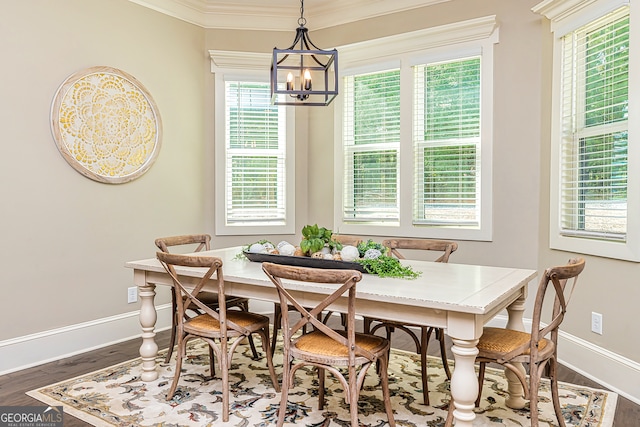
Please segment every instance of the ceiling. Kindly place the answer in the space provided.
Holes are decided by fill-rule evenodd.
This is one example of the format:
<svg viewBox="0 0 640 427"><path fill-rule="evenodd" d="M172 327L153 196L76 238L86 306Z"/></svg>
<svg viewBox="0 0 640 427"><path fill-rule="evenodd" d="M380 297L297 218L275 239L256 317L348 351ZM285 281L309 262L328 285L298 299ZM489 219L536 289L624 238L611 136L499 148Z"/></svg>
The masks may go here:
<svg viewBox="0 0 640 427"><path fill-rule="evenodd" d="M298 25L300 14L300 0L128 0L134 3L200 26L204 28L229 29L244 29L286 31ZM307 0L304 6L304 16L307 20L307 27L315 30L360 20L423 7L451 0Z"/></svg>

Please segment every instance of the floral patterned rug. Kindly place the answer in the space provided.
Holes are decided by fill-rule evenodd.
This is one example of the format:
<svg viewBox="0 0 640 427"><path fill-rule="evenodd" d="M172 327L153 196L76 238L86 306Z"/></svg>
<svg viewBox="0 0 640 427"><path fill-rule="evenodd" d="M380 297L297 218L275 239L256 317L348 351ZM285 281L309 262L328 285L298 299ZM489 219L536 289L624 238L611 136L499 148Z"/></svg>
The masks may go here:
<svg viewBox="0 0 640 427"><path fill-rule="evenodd" d="M159 379L147 383L140 381L141 361L137 359L31 391L27 394L47 404L63 406L65 412L96 426L222 426L220 379L209 377L207 344L193 339L184 363L178 391L170 402L165 397L173 377L174 361L164 363L164 350L158 356ZM390 385L396 422L399 427L427 426L431 427L442 426L446 417L449 385L439 358L429 358L430 406L422 405L419 355L392 349L390 364ZM273 390L264 359L252 360L249 346L241 345L234 357L230 380L231 400L229 427L258 427L275 425L280 394ZM309 427L349 426L349 413L340 384L327 375L327 404L323 410L317 410L317 381L313 370L298 370L296 386L290 393L286 423ZM567 384L561 384L560 397L567 426L612 427L617 397L615 393ZM530 426L529 409L513 410L504 407L506 384L502 371L487 368L481 404L476 410L477 417L473 426ZM362 427L381 427L388 424L375 369L370 369L359 403L360 422ZM557 426L547 382L541 385L541 397L539 408L541 426ZM281 372L281 354L277 350L274 360L277 372Z"/></svg>

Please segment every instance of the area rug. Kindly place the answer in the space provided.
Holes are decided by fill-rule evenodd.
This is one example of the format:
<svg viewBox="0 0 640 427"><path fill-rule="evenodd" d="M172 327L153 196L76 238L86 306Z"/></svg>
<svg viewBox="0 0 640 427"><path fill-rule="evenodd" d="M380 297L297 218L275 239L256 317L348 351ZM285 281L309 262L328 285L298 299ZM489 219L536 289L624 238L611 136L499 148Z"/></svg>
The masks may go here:
<svg viewBox="0 0 640 427"><path fill-rule="evenodd" d="M252 360L249 346L240 346L234 357L230 380L231 394L230 421L222 423L221 380L209 376L207 346L195 339L190 346L177 392L172 401L166 401L166 394L172 382L174 362L164 363L165 350L160 352L157 359L159 378L152 382L141 382L141 360L137 359L31 391L27 394L49 405L63 406L65 412L96 426L208 426L259 427L275 425L280 395L274 391L264 359ZM404 427L424 426L435 427L444 425L449 397L449 386L440 358L429 358L428 366L431 406L422 405L419 355L392 349L389 369L392 400L397 425ZM349 426L349 413L340 383L327 375L327 404L323 410L317 410L317 378L312 369L298 371L296 386L290 393L286 422L308 427ZM559 393L567 426L594 427L612 427L617 397L615 393L562 383ZM487 368L481 404L476 410L477 417L473 426L530 426L529 409L515 410L505 408L506 382L501 370ZM387 424L378 377L371 368L359 402L359 419L362 427L381 427ZM540 426L557 426L547 381L541 385ZM281 372L282 354L276 350L276 371Z"/></svg>

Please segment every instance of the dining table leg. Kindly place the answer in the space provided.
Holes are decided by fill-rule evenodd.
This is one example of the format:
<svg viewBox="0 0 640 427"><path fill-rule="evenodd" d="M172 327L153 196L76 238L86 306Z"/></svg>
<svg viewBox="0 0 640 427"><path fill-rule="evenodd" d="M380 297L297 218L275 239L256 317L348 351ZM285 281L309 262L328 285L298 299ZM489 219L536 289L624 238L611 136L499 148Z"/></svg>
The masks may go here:
<svg viewBox="0 0 640 427"><path fill-rule="evenodd" d="M509 395L505 398L505 405L510 408L515 409L521 409L525 407L527 401L523 398L524 394L523 386L516 375L509 369L505 368L504 370L507 381ZM525 331L523 319L523 315L525 308L525 299L526 295L522 295L515 301L507 307L508 316L507 329ZM522 363L514 363L513 365L525 375L525 369Z"/></svg>
<svg viewBox="0 0 640 427"><path fill-rule="evenodd" d="M478 353L477 345L478 339L469 340L457 339L452 337L453 344L451 350L454 356L455 362L455 367L452 374L450 385L452 400L455 407L453 414L456 427L471 427L476 416L474 412L475 404L479 389L477 376L475 370L475 360Z"/></svg>
<svg viewBox="0 0 640 427"><path fill-rule="evenodd" d="M138 287L138 291L141 302L140 313L139 318L142 331L142 343L139 351L142 362L142 367L141 380L147 382L152 381L158 378L158 373L156 369L156 359L158 351L158 346L155 340L155 326L157 319L157 314L154 302L156 293L155 290L156 284L146 283L145 276L145 271L134 271L134 282Z"/></svg>

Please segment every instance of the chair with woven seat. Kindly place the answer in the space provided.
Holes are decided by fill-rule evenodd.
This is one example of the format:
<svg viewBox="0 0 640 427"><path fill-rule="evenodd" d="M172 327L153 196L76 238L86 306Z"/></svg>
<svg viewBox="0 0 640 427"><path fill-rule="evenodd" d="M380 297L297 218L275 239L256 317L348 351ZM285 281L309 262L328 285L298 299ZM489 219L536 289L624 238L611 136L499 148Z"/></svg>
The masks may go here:
<svg viewBox="0 0 640 427"><path fill-rule="evenodd" d="M176 392L182 368L182 362L186 355L186 347L189 340L198 338L204 340L214 352L218 361L222 383L223 422L227 422L229 418L229 373L234 352L239 344L253 334L257 334L261 339L262 347L266 357L268 368L275 390L280 391L271 356L269 334L269 317L241 310L226 310L225 285L221 259L216 257L195 255L175 254L164 252L157 252L158 259L173 281L173 291L176 297L178 318L177 329L177 352L174 379L165 399L172 400ZM216 285L219 301L218 310L213 309L199 299L205 285L212 286ZM202 313L190 318L184 312L193 304ZM215 375L211 366L211 376ZM182 275L177 274L179 268ZM202 268L206 269L203 275Z"/></svg>
<svg viewBox="0 0 640 427"><path fill-rule="evenodd" d="M294 387L295 371L305 366L313 366L317 368L319 384L318 397L318 409L323 409L325 402L325 391L324 387L325 371L329 371L342 385L349 406L351 427L358 427L358 401L364 380L369 368L379 362L380 370L380 380L385 408L390 426L396 427L391 406L387 370L390 345L388 340L382 337L355 332L355 324L356 284L362 279L362 274L355 270L344 270L322 269L289 266L263 262L262 268L277 289L282 309L283 350L284 356L283 360L282 391L278 415L277 427L281 427L284 422L290 390ZM313 308L306 309L295 295L299 292L291 292L291 281L297 282L297 290L302 282L330 285L336 289ZM347 321L346 330L339 331L332 329L316 317L326 309L338 310L337 304L344 311L346 303ZM301 319L292 324L289 318L289 306L293 306L301 315ZM311 326L306 333L302 332L303 326ZM342 373L341 369L348 371L346 376Z"/></svg>
<svg viewBox="0 0 640 427"><path fill-rule="evenodd" d="M210 250L211 235L207 234L194 234L192 235L184 235L165 237L159 238L155 240L155 245L162 251L168 253L170 247L181 247L183 251L198 252ZM177 306L174 293L172 293L172 322L170 342L165 361L167 363L169 362L176 343L177 313ZM229 296L226 299L226 308L236 307L244 311L249 311L248 298ZM212 309L217 310L219 305L218 300L218 296L216 293L203 291L200 295L200 300ZM188 316L188 312L202 314L193 303L184 314ZM250 345L254 358L259 358L252 339L250 338ZM213 357L213 352L209 355Z"/></svg>
<svg viewBox="0 0 640 427"><path fill-rule="evenodd" d="M280 328L282 315L282 311L279 303L274 303L274 317L272 343L272 351L275 351L278 332ZM364 240L360 236L333 234L332 239L343 245L349 245L356 246ZM324 313L323 323L327 323L333 313L331 311ZM346 325L346 318L344 313L341 313L341 323L343 327ZM289 307L290 311L293 307Z"/></svg>
<svg viewBox="0 0 640 427"><path fill-rule="evenodd" d="M416 347L416 353L421 354L421 372L423 391L423 405L429 405L427 365L427 358L428 346L431 336L435 332L435 338L439 341L441 357L447 378L451 379L451 374L447 359L445 343L445 334L443 329L420 325L401 323L364 317L364 333L375 333L378 329L385 328L389 340L394 331L401 330L408 334L413 340ZM458 246L456 242L442 240L420 239L392 239L384 240L382 244L390 251L389 256L394 256L400 259L406 259L401 250L429 251L437 254L436 262L448 262L450 255L457 250ZM420 328L420 338L412 329Z"/></svg>
<svg viewBox="0 0 640 427"><path fill-rule="evenodd" d="M496 363L502 365L516 375L523 387L524 399L529 401L531 427L538 427L538 391L541 380L545 373L549 376L554 409L560 427L566 427L559 400L557 372L557 343L559 330L578 279L585 266L585 260L581 258L570 259L567 264L546 269L539 282L534 303L531 333L522 332L504 328L485 327L477 345L479 352L475 359L479 364L479 391L476 406L480 404L486 363ZM544 302L553 297L553 305L549 319L542 320ZM450 405L445 426L452 426L454 405ZM528 365L528 378L522 364Z"/></svg>

